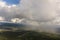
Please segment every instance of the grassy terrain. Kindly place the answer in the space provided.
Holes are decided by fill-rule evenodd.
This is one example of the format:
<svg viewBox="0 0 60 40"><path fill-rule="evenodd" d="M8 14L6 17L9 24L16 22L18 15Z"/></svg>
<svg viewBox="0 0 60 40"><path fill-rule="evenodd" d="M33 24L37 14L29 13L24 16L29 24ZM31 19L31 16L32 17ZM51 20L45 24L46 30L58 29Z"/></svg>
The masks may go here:
<svg viewBox="0 0 60 40"><path fill-rule="evenodd" d="M19 31L12 31L0 32L0 40L60 40L60 35L51 34L43 32L39 32L31 31L25 31L21 30Z"/></svg>

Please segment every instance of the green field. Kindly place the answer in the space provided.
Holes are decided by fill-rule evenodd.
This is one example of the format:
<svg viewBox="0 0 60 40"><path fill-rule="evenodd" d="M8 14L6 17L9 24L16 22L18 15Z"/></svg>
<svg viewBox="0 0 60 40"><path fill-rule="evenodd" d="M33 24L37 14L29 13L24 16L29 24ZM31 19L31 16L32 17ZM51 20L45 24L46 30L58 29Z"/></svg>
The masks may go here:
<svg viewBox="0 0 60 40"><path fill-rule="evenodd" d="M43 32L39 32L31 31L25 31L21 30L19 31L10 31L0 32L0 40L60 40L60 35L47 33Z"/></svg>

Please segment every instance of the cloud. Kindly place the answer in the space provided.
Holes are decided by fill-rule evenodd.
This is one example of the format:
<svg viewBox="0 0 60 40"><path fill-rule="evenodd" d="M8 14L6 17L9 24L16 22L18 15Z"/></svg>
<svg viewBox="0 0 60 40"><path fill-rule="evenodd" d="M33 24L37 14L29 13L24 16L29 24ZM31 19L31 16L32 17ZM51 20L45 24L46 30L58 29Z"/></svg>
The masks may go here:
<svg viewBox="0 0 60 40"><path fill-rule="evenodd" d="M54 1L52 2L45 0L46 1L42 0L29 0L31 1L26 0L22 0L20 5L22 9L23 11L24 9L24 14L31 15L29 16L35 20L40 21L46 21L51 20L55 18L57 14L56 13L55 6L55 2Z"/></svg>
<svg viewBox="0 0 60 40"><path fill-rule="evenodd" d="M14 5L10 6L12 5L8 6L7 4L5 4L6 3L1 1L0 4L2 4L1 3L5 5L1 5L3 6L5 6L0 8L1 12L0 13L3 17L5 14L5 18L6 16L10 18L11 16L11 18L14 17L24 18L33 20L42 22L43 21L49 21L55 18L56 16L55 3L54 1L50 1L44 0L46 1L42 0L37 0L39 1L35 0L28 0L30 1L26 0L21 0L19 5ZM5 12L2 12L3 11Z"/></svg>
<svg viewBox="0 0 60 40"><path fill-rule="evenodd" d="M60 20L59 22L60 18L59 14L60 15L59 13L60 13L60 12L58 12L56 11L60 10L57 6L56 8L57 3L56 5L56 0L21 0L19 4L17 5L9 5L9 6L3 2L1 0L0 2L0 6L1 4L0 9L0 16L4 17L6 21L11 21L15 22L17 19L15 18L18 18L18 23L20 20L20 24L21 23L29 25L32 25L34 27L29 27L31 26L27 27L27 29L31 28L29 29L39 29L37 30L43 29L43 30L47 29L48 30L49 28L49 32L51 29L52 31L54 27L54 31L56 26L57 27L56 25L59 25L60 27ZM3 5L1 5L2 2ZM23 19L23 20L22 21L22 19Z"/></svg>
<svg viewBox="0 0 60 40"><path fill-rule="evenodd" d="M3 21L5 21L5 18L0 16L0 22Z"/></svg>

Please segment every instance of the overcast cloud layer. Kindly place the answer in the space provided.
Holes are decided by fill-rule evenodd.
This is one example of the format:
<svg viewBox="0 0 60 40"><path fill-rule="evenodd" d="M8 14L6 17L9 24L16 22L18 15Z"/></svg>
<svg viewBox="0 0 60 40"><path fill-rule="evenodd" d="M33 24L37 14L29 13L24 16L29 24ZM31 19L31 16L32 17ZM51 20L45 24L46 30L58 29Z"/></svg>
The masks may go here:
<svg viewBox="0 0 60 40"><path fill-rule="evenodd" d="M5 2L0 1L0 15L1 16L0 19L1 21L12 21L15 22L15 20L18 20L17 22L24 23L28 25L40 26L39 27L32 27L32 30L33 28L37 28L37 29L41 27L42 28L43 25L43 30L46 27L47 28L48 27L49 30L54 30L52 29L53 27L55 27L56 25L59 25L58 27L60 26L60 12L59 11L60 10L60 4L59 3L60 3L60 0L22 0L20 2L18 5L10 5L9 7ZM44 26L46 26L44 27ZM52 27L52 28L51 28Z"/></svg>

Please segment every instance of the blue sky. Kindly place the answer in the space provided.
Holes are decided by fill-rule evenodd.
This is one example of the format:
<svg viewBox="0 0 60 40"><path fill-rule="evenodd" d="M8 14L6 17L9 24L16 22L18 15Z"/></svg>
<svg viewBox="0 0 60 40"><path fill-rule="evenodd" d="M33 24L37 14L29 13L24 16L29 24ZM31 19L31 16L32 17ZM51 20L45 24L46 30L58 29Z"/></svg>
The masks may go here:
<svg viewBox="0 0 60 40"><path fill-rule="evenodd" d="M4 1L9 5L11 5L15 4L15 5L19 4L20 0L2 0Z"/></svg>

